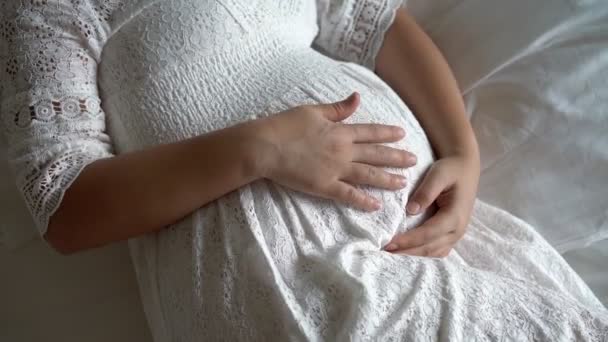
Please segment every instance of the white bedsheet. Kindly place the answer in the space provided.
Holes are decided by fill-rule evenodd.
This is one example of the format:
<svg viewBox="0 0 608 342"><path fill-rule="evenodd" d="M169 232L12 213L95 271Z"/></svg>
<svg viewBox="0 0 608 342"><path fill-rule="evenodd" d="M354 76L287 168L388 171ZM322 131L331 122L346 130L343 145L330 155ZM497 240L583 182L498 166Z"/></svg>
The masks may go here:
<svg viewBox="0 0 608 342"><path fill-rule="evenodd" d="M608 308L608 272L606 266L608 259L608 239L603 239L583 248L571 250L563 254L564 257L571 267L575 269L580 276L588 285L602 303Z"/></svg>

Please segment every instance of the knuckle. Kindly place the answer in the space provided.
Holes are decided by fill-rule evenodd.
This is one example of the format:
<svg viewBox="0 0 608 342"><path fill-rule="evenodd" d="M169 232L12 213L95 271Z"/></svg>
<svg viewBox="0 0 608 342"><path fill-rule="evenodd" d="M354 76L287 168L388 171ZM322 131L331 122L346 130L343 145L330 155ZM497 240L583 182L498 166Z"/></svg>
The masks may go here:
<svg viewBox="0 0 608 342"><path fill-rule="evenodd" d="M337 114L341 113L343 106L341 102L331 103L331 109Z"/></svg>
<svg viewBox="0 0 608 342"><path fill-rule="evenodd" d="M366 174L365 170L363 168L357 167L353 167L352 169L352 173L353 181L359 183L360 183L364 182Z"/></svg>
<svg viewBox="0 0 608 342"><path fill-rule="evenodd" d="M367 170L368 177L370 180L376 178L377 174L376 168L369 166L368 165Z"/></svg>
<svg viewBox="0 0 608 342"><path fill-rule="evenodd" d="M361 170L361 168L355 166L351 166L348 171L349 176L350 174L350 179L351 183L361 183L363 178L364 174Z"/></svg>
<svg viewBox="0 0 608 342"><path fill-rule="evenodd" d="M382 133L380 127L376 125L372 125L374 126L371 126L372 137L377 140L378 139L380 139Z"/></svg>
<svg viewBox="0 0 608 342"><path fill-rule="evenodd" d="M385 148L381 145L374 145L374 150L373 152L377 157L384 158L386 154Z"/></svg>

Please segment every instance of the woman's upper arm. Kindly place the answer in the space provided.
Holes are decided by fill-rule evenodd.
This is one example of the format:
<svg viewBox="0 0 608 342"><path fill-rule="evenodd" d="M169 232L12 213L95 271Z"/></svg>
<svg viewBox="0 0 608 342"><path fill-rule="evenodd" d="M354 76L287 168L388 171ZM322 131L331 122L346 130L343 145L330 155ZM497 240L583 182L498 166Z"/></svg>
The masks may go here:
<svg viewBox="0 0 608 342"><path fill-rule="evenodd" d="M98 19L92 4L85 0L77 2L65 0L26 1L8 0L0 3L0 78L6 80L0 90L0 131L8 143L8 157L15 174L17 184L42 234L46 233L49 219L58 207L65 192L84 167L95 160L112 156L111 142L105 131L105 119L97 89L96 73L102 47L106 37L107 29Z"/></svg>
<svg viewBox="0 0 608 342"><path fill-rule="evenodd" d="M333 57L343 60L360 64L374 70L376 56L382 44L384 36L394 19L396 11L402 5L402 0L316 0L317 6L317 21L319 28L319 32L314 44L322 50Z"/></svg>

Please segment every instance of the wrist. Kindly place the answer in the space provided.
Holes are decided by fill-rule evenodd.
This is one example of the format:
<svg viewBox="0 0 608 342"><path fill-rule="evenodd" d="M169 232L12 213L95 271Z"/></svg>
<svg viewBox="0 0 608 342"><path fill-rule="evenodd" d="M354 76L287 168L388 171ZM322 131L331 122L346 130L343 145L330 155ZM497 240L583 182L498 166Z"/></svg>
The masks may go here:
<svg viewBox="0 0 608 342"><path fill-rule="evenodd" d="M440 158L453 157L451 156L463 157L468 160L475 161L479 162L480 156L479 152L479 148L475 137L473 132L471 131L470 135L463 139L458 142L450 144L444 148L438 150L438 157Z"/></svg>
<svg viewBox="0 0 608 342"><path fill-rule="evenodd" d="M480 158L479 151L477 147L464 147L462 148L455 148L451 149L447 152L441 156L442 158L449 157L457 157L462 158L473 163L478 164L480 163Z"/></svg>
<svg viewBox="0 0 608 342"><path fill-rule="evenodd" d="M263 119L258 119L246 122L240 125L239 129L242 129L242 143L244 166L245 172L250 175L255 179L263 178L267 178L276 163L277 149L278 144L274 143L273 135L269 120L265 118Z"/></svg>
<svg viewBox="0 0 608 342"><path fill-rule="evenodd" d="M481 170L481 166L479 150L475 142L469 146L464 144L457 146L451 148L438 156L440 159L449 158L455 158L461 161L466 165L467 173L479 177Z"/></svg>

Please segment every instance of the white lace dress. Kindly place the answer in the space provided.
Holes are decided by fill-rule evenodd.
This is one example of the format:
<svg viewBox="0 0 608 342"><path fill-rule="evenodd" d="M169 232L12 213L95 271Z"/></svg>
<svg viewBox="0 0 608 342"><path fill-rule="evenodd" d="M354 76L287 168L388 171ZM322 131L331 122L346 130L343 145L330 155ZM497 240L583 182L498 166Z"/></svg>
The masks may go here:
<svg viewBox="0 0 608 342"><path fill-rule="evenodd" d="M356 90L362 94L362 106L350 122L376 122L403 125L409 136L397 145L418 154L419 165L403 172L411 181L407 189L396 192L367 189L383 199L384 208L372 215L298 193L262 179L226 195L158 233L132 240L130 244L145 308L156 341L239 340L548 340L608 340L608 313L560 256L523 221L478 202L467 234L448 258L442 260L389 254L380 250L396 232L414 227L422 218L406 217L404 210L409 192L433 159L427 137L406 105L372 72L374 59L401 0L155 0L133 1L99 0L10 0L0 2L1 125L19 186L43 234L66 189L85 165L97 159L162 143L173 142L301 104L335 101Z"/></svg>

